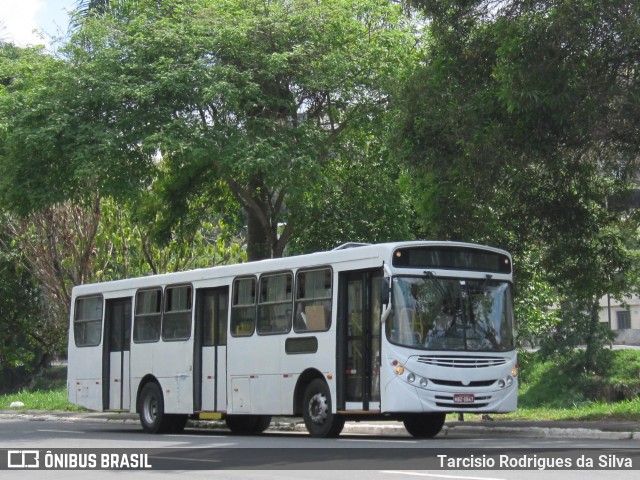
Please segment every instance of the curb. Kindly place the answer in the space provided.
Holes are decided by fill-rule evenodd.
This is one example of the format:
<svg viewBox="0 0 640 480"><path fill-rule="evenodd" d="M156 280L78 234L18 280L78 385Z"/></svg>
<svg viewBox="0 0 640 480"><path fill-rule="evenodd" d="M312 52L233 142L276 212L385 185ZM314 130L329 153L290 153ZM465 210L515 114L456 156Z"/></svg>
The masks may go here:
<svg viewBox="0 0 640 480"><path fill-rule="evenodd" d="M606 431L589 428L569 428L537 427L533 426L521 427L470 425L445 425L438 436L445 437L457 433L478 435L495 434L502 434L521 437L534 438L565 438L611 440L640 440L640 432ZM406 430L403 425L346 423L342 433L353 434L411 437ZM295 432L307 432L303 424L296 424L294 428Z"/></svg>
<svg viewBox="0 0 640 480"><path fill-rule="evenodd" d="M564 438L610 440L633 440L640 441L640 431L604 431L596 428L574 427L567 428L553 427L542 427L533 425L521 426L487 425L461 425L456 423L444 426L439 436L444 437L454 434L478 435L499 434L530 438ZM0 420L17 418L32 421L53 421L99 423L123 425L139 425L138 416L133 414L87 413L62 413L23 411L0 411ZM342 433L346 434L411 437L400 422L387 423L383 422L376 423L346 422ZM274 421L269 428L267 432L280 432L284 431L300 433L307 433L304 424L293 421ZM189 425L194 428L211 429L226 429L224 421L190 420Z"/></svg>

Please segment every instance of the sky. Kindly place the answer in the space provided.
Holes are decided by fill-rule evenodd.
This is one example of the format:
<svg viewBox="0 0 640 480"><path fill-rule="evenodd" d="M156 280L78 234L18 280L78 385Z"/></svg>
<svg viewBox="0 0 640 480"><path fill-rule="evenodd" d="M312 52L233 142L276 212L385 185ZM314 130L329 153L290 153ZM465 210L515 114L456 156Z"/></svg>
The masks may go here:
<svg viewBox="0 0 640 480"><path fill-rule="evenodd" d="M51 38L63 36L67 30L69 22L68 12L74 9L78 0L0 0L0 38L5 41L12 42L21 47L41 44L51 46Z"/></svg>

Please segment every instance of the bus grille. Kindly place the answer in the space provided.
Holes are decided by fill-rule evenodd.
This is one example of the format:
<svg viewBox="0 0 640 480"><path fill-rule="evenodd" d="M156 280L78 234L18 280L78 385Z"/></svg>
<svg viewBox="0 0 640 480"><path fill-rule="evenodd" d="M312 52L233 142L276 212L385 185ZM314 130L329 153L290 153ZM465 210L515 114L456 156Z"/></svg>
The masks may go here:
<svg viewBox="0 0 640 480"><path fill-rule="evenodd" d="M499 366L507 363L507 359L500 357L474 357L452 356L420 356L417 361L424 364L444 367L461 368L479 368Z"/></svg>
<svg viewBox="0 0 640 480"><path fill-rule="evenodd" d="M441 379L429 379L430 382L438 385L456 387L488 387L494 384L498 380L490 380L470 381L467 385L460 381L447 380Z"/></svg>

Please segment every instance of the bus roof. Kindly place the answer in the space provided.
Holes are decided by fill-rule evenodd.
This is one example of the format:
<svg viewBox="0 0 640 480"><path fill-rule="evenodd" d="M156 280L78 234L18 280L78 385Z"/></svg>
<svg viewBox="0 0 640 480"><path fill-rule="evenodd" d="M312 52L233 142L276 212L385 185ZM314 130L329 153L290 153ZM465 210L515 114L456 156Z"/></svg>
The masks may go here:
<svg viewBox="0 0 640 480"><path fill-rule="evenodd" d="M94 293L143 288L164 285L188 283L214 278L223 278L233 276L246 276L259 274L269 271L309 268L331 265L335 266L341 263L371 260L379 258L381 267L384 261L389 261L394 251L399 248L422 246L440 246L480 248L510 256L508 252L494 247L470 243L446 241L405 241L375 244L349 243L340 246L333 250L308 254L234 264L215 266L170 273L137 277L98 283L79 285L74 287L72 297Z"/></svg>

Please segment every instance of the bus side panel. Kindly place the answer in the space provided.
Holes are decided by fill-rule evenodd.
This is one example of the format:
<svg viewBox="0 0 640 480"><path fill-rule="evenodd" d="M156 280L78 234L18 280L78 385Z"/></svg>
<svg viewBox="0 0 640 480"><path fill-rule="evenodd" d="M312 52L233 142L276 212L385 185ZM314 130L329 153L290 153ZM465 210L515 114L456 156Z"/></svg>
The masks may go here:
<svg viewBox="0 0 640 480"><path fill-rule="evenodd" d="M193 340L188 341L161 342L156 345L157 353L154 357L154 374L161 384L163 390L166 413L193 414Z"/></svg>
<svg viewBox="0 0 640 480"><path fill-rule="evenodd" d="M232 337L228 339L229 344L227 355L229 413L278 414L282 414L282 407L280 400L280 392L282 375L280 368L280 357L279 352L284 344L284 335L259 335L255 334L251 337Z"/></svg>
<svg viewBox="0 0 640 480"><path fill-rule="evenodd" d="M70 337L68 356L68 399L70 403L95 411L102 411L103 407L102 394L102 345L91 347L76 347L74 342L73 333Z"/></svg>
<svg viewBox="0 0 640 480"><path fill-rule="evenodd" d="M130 393L131 393L130 403L131 413L135 412L137 408L137 395L140 390L140 383L143 378L148 375L153 375L154 349L155 343L136 343L132 340L131 347L130 363L131 381Z"/></svg>
<svg viewBox="0 0 640 480"><path fill-rule="evenodd" d="M335 329L323 332L314 332L291 334L290 338L294 339L315 338L319 344L316 352L296 353L287 353L284 342L281 352L283 380L281 398L281 402L285 410L283 414L292 414L295 387L301 374L307 370L312 369L316 370L322 374L331 392L333 410L335 411L337 395L336 386L336 357L335 352L336 348ZM326 376L331 375L331 380Z"/></svg>
<svg viewBox="0 0 640 480"><path fill-rule="evenodd" d="M135 411L140 383L145 376L151 375L159 382L164 398L165 413L178 413L189 414L193 413L193 344L192 340L185 341L144 343L133 343L131 349L131 412Z"/></svg>

